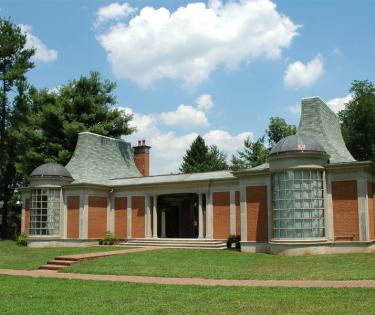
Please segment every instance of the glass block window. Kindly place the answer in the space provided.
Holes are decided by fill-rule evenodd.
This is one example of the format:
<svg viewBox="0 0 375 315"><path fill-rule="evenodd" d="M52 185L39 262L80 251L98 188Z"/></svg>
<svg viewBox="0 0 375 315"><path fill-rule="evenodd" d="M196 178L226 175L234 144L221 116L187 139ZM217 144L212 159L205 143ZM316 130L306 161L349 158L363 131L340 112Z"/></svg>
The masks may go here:
<svg viewBox="0 0 375 315"><path fill-rule="evenodd" d="M36 189L32 190L31 195L30 222L30 235L52 235L59 236L60 212L60 189L46 188Z"/></svg>
<svg viewBox="0 0 375 315"><path fill-rule="evenodd" d="M273 238L278 239L299 239L319 237L324 237L324 211L323 172L318 170L288 170L275 173L272 176L272 198L273 220Z"/></svg>

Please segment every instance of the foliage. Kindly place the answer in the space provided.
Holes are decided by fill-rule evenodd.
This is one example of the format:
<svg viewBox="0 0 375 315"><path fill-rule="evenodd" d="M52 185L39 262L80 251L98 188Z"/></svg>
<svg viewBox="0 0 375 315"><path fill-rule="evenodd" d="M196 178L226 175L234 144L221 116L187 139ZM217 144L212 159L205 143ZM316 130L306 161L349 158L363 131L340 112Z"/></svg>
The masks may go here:
<svg viewBox="0 0 375 315"><path fill-rule="evenodd" d="M271 117L270 121L266 134L268 138L268 149L265 143L265 135L259 138L255 141L250 140L250 138L245 139L244 144L244 148L240 151L237 152L237 156L232 154L231 168L232 170L244 169L254 167L262 164L266 162L267 160L269 149L271 148L284 137L291 135L296 133L296 126L292 125L288 125L284 119L279 117Z"/></svg>
<svg viewBox="0 0 375 315"><path fill-rule="evenodd" d="M18 113L14 112L19 108L18 103L22 97L22 86L26 84L26 73L34 66L31 59L36 50L25 48L26 40L26 35L21 31L20 27L14 24L9 20L0 18L0 102L0 200L4 201L2 211L3 219L1 235L5 239L8 235L8 212L9 202L18 182L18 175L17 175L14 161L16 153L23 144L16 141L13 137L13 129L18 127L23 122L22 119L23 112Z"/></svg>
<svg viewBox="0 0 375 315"><path fill-rule="evenodd" d="M218 147L214 145L210 146L207 146L203 138L199 135L197 137L190 146L183 158L183 161L180 167L180 171L183 173L193 173L209 171L223 170L228 169L228 165L226 161L226 155L218 149Z"/></svg>
<svg viewBox="0 0 375 315"><path fill-rule="evenodd" d="M296 133L296 126L294 125L288 125L284 119L279 117L271 117L270 120L269 126L266 132L268 139L269 146L272 147L283 138Z"/></svg>
<svg viewBox="0 0 375 315"><path fill-rule="evenodd" d="M117 138L131 133L135 130L128 125L132 117L115 108L116 99L113 93L116 84L107 80L103 80L98 72L91 72L89 76L83 76L60 87L56 93L46 90L37 90L33 88L29 89L30 101L30 109L27 117L28 121L20 131L18 141L25 143L26 151L23 155L19 157L17 166L20 173L27 175L38 165L48 162L53 162L65 165L69 160L74 150L79 132L86 131Z"/></svg>
<svg viewBox="0 0 375 315"><path fill-rule="evenodd" d="M22 233L18 236L17 241L17 245L19 246L23 246L23 247L27 246L27 235L24 233Z"/></svg>
<svg viewBox="0 0 375 315"><path fill-rule="evenodd" d="M106 231L105 236L102 240L99 241L99 245L113 245L119 241L119 239L113 235L113 233L109 231Z"/></svg>
<svg viewBox="0 0 375 315"><path fill-rule="evenodd" d="M264 136L254 141L250 140L250 138L245 139L244 143L244 147L242 151L238 151L238 156L232 155L232 164L231 168L235 170L249 168L257 166L266 162L268 155L268 151L264 143Z"/></svg>
<svg viewBox="0 0 375 315"><path fill-rule="evenodd" d="M371 160L375 162L375 84L367 80L362 81L353 81L350 91L354 97L346 104L345 109L338 113L341 121L342 133L347 147L354 157L358 160Z"/></svg>

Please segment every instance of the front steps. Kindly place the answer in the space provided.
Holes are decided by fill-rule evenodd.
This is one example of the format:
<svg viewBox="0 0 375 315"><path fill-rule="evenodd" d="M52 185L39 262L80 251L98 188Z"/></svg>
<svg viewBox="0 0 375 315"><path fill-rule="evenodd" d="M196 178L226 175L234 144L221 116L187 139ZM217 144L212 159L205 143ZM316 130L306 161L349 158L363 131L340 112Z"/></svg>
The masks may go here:
<svg viewBox="0 0 375 315"><path fill-rule="evenodd" d="M226 249L226 242L218 240L197 239L169 238L150 238L146 239L132 239L120 244L129 247L149 247L174 248L178 248L201 249Z"/></svg>
<svg viewBox="0 0 375 315"><path fill-rule="evenodd" d="M70 266L73 264L78 262L78 260L69 260L65 259L62 257L55 257L55 259L50 261L45 265L40 266L38 269L45 270L50 270L57 271L63 268L65 268Z"/></svg>

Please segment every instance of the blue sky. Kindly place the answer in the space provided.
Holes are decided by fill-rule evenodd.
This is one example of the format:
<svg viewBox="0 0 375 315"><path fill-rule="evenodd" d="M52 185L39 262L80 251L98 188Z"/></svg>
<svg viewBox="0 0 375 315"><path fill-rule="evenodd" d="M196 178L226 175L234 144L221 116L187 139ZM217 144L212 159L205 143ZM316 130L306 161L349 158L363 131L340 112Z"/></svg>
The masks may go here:
<svg viewBox="0 0 375 315"><path fill-rule="evenodd" d="M337 112L350 97L348 91L353 80L368 79L375 82L375 19L371 18L375 10L375 0L348 1L319 0L311 1L223 1L215 0L207 2L190 1L51 1L4 0L0 3L1 17L9 17L28 34L28 44L37 48L36 67L29 74L30 81L38 87L53 89L92 70L99 71L103 77L116 82L118 103L125 111L134 113L134 123L140 131L126 139L135 144L137 139L144 139L152 145L151 174L177 172L183 153L197 134L202 134L208 143L217 145L229 155L241 147L245 136L256 138L265 132L270 116L279 116L294 124L298 124L300 98L319 95Z"/></svg>

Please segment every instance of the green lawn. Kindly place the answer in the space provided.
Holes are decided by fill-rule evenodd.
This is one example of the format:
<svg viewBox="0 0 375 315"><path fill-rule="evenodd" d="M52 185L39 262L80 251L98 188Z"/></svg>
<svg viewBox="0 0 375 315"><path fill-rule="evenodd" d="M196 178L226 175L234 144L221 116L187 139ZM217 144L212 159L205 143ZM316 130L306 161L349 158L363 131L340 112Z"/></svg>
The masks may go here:
<svg viewBox="0 0 375 315"><path fill-rule="evenodd" d="M260 288L187 286L138 284L59 279L43 279L20 277L0 276L0 288L3 288L0 298L0 314L130 314L284 314L369 314L375 311L375 289L342 289Z"/></svg>
<svg viewBox="0 0 375 315"><path fill-rule="evenodd" d="M265 254L257 254L241 253L236 251L218 250L163 249L159 251L136 253L108 257L82 262L64 270L64 272L73 272L95 274L112 274L139 275L173 277L195 277L225 279L323 279L340 280L363 279L375 279L375 254L344 254L288 257Z"/></svg>
<svg viewBox="0 0 375 315"><path fill-rule="evenodd" d="M0 268L19 269L34 269L46 263L56 256L70 254L77 254L81 253L105 251L120 249L117 247L105 246L101 247L97 246L92 247L60 248L30 248L17 246L14 241L0 241Z"/></svg>

